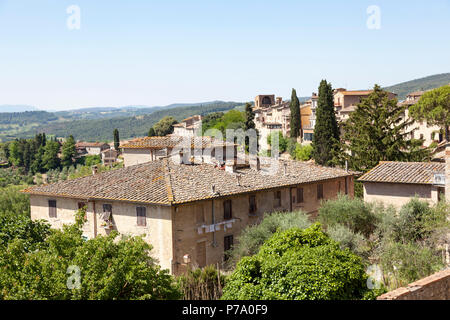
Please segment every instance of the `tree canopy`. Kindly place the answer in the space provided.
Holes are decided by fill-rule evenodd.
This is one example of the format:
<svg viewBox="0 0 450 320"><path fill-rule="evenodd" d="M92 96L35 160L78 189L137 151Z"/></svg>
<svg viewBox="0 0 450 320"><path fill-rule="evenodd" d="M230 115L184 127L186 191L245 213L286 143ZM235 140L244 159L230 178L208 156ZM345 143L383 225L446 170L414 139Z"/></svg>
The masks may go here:
<svg viewBox="0 0 450 320"><path fill-rule="evenodd" d="M234 271L230 276L223 291L222 299L241 299L258 300L262 299L303 300L325 300L358 299L364 298L368 292L366 281L368 277L366 274L362 259L347 249L341 250L338 244L321 231L320 224L315 224L304 230L293 228L283 232L277 232L263 244L256 255L242 258Z"/></svg>
<svg viewBox="0 0 450 320"><path fill-rule="evenodd" d="M412 117L417 120L426 120L429 125L437 125L445 129L447 141L450 141L449 137L450 117L450 85L446 85L424 93L416 104L409 108L409 112Z"/></svg>
<svg viewBox="0 0 450 320"><path fill-rule="evenodd" d="M169 134L173 133L174 129L173 125L179 122L174 118L170 116L166 116L157 122L153 127L156 136L165 136Z"/></svg>
<svg viewBox="0 0 450 320"><path fill-rule="evenodd" d="M423 141L418 139L409 139L407 128L413 124L413 119L405 119L405 106L399 105L396 98L390 99L388 93L375 85L372 93L358 104L355 111L351 113L348 120L344 123L343 128L344 132L342 146L344 150L349 150L352 156L347 156L350 167L359 171L366 171L372 168L381 161L423 161L429 158L429 149L425 148L421 148Z"/></svg>

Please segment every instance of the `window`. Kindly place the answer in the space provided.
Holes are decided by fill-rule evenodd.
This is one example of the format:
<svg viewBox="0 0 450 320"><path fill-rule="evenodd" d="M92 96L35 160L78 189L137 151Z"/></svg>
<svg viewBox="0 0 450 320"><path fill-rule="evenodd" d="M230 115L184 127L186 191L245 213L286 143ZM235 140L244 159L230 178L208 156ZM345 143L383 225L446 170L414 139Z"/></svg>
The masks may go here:
<svg viewBox="0 0 450 320"><path fill-rule="evenodd" d="M228 235L230 236L225 236L224 239L224 252L225 252L231 249L233 245L233 235Z"/></svg>
<svg viewBox="0 0 450 320"><path fill-rule="evenodd" d="M137 225L140 226L146 226L146 207L136 207L137 221Z"/></svg>
<svg viewBox="0 0 450 320"><path fill-rule="evenodd" d="M199 268L206 266L206 241L201 241L196 244L196 255L198 267L201 267Z"/></svg>
<svg viewBox="0 0 450 320"><path fill-rule="evenodd" d="M202 205L197 208L196 209L195 216L196 214L196 222L197 224L201 224L205 222L204 208L203 205Z"/></svg>
<svg viewBox="0 0 450 320"><path fill-rule="evenodd" d="M55 218L57 217L56 204L56 200L50 200L48 201L49 211L49 217L51 218Z"/></svg>
<svg viewBox="0 0 450 320"><path fill-rule="evenodd" d="M303 195L303 188L297 188L297 203L302 203L304 202Z"/></svg>
<svg viewBox="0 0 450 320"><path fill-rule="evenodd" d="M323 199L323 184L318 184L317 187L317 198L318 200Z"/></svg>
<svg viewBox="0 0 450 320"><path fill-rule="evenodd" d="M255 214L257 209L256 204L256 196L254 195L250 195L249 198L249 213L251 214Z"/></svg>
<svg viewBox="0 0 450 320"><path fill-rule="evenodd" d="M281 191L275 191L274 194L274 206L276 207L280 207L281 205Z"/></svg>
<svg viewBox="0 0 450 320"><path fill-rule="evenodd" d="M348 194L348 179L346 176L345 181L345 194Z"/></svg>
<svg viewBox="0 0 450 320"><path fill-rule="evenodd" d="M232 204L231 200L227 200L223 202L224 210L224 220L228 220L232 218Z"/></svg>
<svg viewBox="0 0 450 320"><path fill-rule="evenodd" d="M110 204L103 204L103 211L100 216L101 219L106 222L111 222L112 220L112 205Z"/></svg>

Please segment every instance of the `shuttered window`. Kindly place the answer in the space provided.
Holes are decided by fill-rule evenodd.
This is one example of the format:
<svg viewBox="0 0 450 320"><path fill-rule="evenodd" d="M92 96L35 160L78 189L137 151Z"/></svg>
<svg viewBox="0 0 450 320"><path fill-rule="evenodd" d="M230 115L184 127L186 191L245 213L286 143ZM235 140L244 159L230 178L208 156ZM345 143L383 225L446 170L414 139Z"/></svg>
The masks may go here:
<svg viewBox="0 0 450 320"><path fill-rule="evenodd" d="M224 250L225 252L231 249L233 245L233 235L228 235L230 236L225 236L224 239Z"/></svg>
<svg viewBox="0 0 450 320"><path fill-rule="evenodd" d="M303 195L303 188L297 188L297 203L302 203L304 202Z"/></svg>
<svg viewBox="0 0 450 320"><path fill-rule="evenodd" d="M57 208L56 204L56 200L50 200L48 201L49 211L49 217L52 218L56 218L57 216L57 212L56 208Z"/></svg>
<svg viewBox="0 0 450 320"><path fill-rule="evenodd" d="M249 198L249 213L251 214L255 214L257 210L256 203L256 196L254 195L250 195Z"/></svg>
<svg viewBox="0 0 450 320"><path fill-rule="evenodd" d="M274 194L274 206L276 207L280 207L281 205L281 191L275 191Z"/></svg>
<svg viewBox="0 0 450 320"><path fill-rule="evenodd" d="M323 184L318 184L317 187L317 198L318 200L323 199Z"/></svg>
<svg viewBox="0 0 450 320"><path fill-rule="evenodd" d="M227 200L223 202L224 210L224 220L227 220L232 219L232 204L231 200Z"/></svg>
<svg viewBox="0 0 450 320"><path fill-rule="evenodd" d="M137 219L137 225L140 226L146 226L146 207L136 207Z"/></svg>

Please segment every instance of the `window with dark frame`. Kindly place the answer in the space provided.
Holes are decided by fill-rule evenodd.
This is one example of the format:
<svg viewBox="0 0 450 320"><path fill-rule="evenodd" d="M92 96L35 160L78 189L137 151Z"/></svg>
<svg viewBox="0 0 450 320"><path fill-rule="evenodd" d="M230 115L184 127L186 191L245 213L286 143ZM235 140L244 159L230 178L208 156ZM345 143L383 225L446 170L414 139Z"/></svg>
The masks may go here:
<svg viewBox="0 0 450 320"><path fill-rule="evenodd" d="M231 249L233 245L233 235L229 235L224 237L224 252L225 252Z"/></svg>
<svg viewBox="0 0 450 320"><path fill-rule="evenodd" d="M302 203L304 202L303 195L303 188L297 188L297 203Z"/></svg>
<svg viewBox="0 0 450 320"><path fill-rule="evenodd" d="M275 191L274 194L274 206L276 207L280 207L281 205L281 191Z"/></svg>
<svg viewBox="0 0 450 320"><path fill-rule="evenodd" d="M250 195L249 198L249 213L251 214L255 214L257 209L256 204L256 196L254 195Z"/></svg>
<svg viewBox="0 0 450 320"><path fill-rule="evenodd" d="M146 226L146 207L136 207L137 221L137 225L140 226Z"/></svg>
<svg viewBox="0 0 450 320"><path fill-rule="evenodd" d="M224 220L228 220L232 219L232 204L231 200L226 200L223 202L224 212Z"/></svg>
<svg viewBox="0 0 450 320"><path fill-rule="evenodd" d="M323 184L318 184L317 187L317 198L318 200L323 199Z"/></svg>
<svg viewBox="0 0 450 320"><path fill-rule="evenodd" d="M345 193L347 196L348 192L348 177L346 177L345 180Z"/></svg>
<svg viewBox="0 0 450 320"><path fill-rule="evenodd" d="M52 218L56 218L57 216L57 211L56 200L48 200L49 212L49 217Z"/></svg>

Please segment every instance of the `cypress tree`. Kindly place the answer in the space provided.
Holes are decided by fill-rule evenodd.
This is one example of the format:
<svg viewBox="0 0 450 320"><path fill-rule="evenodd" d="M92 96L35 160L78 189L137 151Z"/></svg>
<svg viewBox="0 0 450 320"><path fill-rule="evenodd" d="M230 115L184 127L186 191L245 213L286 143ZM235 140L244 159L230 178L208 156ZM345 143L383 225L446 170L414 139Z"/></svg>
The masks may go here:
<svg viewBox="0 0 450 320"><path fill-rule="evenodd" d="M153 127L152 126L149 130L148 137L152 137L155 136L155 131Z"/></svg>
<svg viewBox="0 0 450 320"><path fill-rule="evenodd" d="M113 132L114 140L114 148L117 152L119 150L120 140L119 136L119 132L117 128L116 129L115 128Z"/></svg>
<svg viewBox="0 0 450 320"><path fill-rule="evenodd" d="M246 103L245 110L245 117L244 130L246 131L252 129L256 131L256 140L259 140L258 139L258 133L255 128L255 125L254 120L255 116L252 105L250 103ZM249 150L250 144L249 136L245 135L245 149L248 153ZM255 151L257 150L257 141L256 142ZM253 150L253 145L251 149Z"/></svg>
<svg viewBox="0 0 450 320"><path fill-rule="evenodd" d="M313 140L312 144L313 148L312 156L316 163L320 165L324 165L328 166L332 165L333 154L339 139L339 130L335 114L333 94L331 83L327 83L327 80L322 80L319 87L319 91L318 104L316 112L316 122L314 130Z"/></svg>
<svg viewBox="0 0 450 320"><path fill-rule="evenodd" d="M293 138L297 138L300 136L301 132L301 121L300 108L300 104L298 98L296 94L296 90L292 89L291 99L290 106L290 137Z"/></svg>

